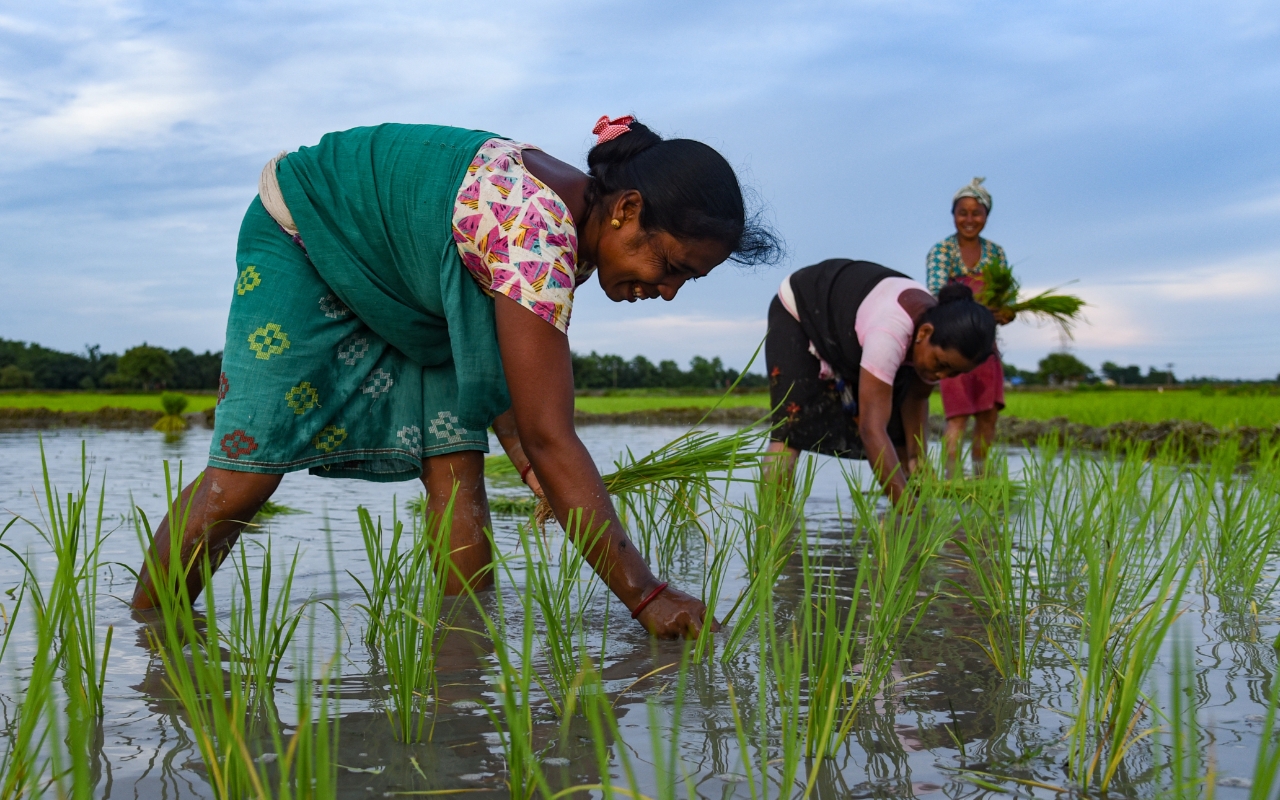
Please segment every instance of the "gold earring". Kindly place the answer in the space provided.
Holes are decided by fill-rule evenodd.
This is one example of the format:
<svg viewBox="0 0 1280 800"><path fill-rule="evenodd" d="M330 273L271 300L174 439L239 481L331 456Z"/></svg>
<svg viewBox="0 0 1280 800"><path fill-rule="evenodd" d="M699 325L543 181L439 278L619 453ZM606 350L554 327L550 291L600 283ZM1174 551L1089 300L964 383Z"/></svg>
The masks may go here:
<svg viewBox="0 0 1280 800"><path fill-rule="evenodd" d="M615 229L620 229L621 223L617 218L611 219L611 226Z"/></svg>

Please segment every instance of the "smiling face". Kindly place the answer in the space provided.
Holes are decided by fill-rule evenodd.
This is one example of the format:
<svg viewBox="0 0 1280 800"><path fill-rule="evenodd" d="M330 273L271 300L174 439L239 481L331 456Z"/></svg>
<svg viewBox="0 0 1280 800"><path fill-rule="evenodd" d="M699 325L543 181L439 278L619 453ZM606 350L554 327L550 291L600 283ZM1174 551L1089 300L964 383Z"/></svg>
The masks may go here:
<svg viewBox="0 0 1280 800"><path fill-rule="evenodd" d="M953 210L953 216L957 233L962 238L971 240L976 239L984 228L988 217L987 209L974 197L963 197L955 203Z"/></svg>
<svg viewBox="0 0 1280 800"><path fill-rule="evenodd" d="M673 299L685 282L703 277L731 255L730 247L713 240L683 240L663 231L647 232L639 224L642 200L638 192L628 191L605 207L613 212L598 220L597 236L592 253L601 287L609 298L616 302L661 298L668 301ZM612 220L618 220L618 227L613 227Z"/></svg>
<svg viewBox="0 0 1280 800"><path fill-rule="evenodd" d="M970 372L979 365L968 360L956 348L943 348L932 343L931 339L934 329L932 323L924 323L917 329L912 346L912 362L917 373L924 380L932 382Z"/></svg>

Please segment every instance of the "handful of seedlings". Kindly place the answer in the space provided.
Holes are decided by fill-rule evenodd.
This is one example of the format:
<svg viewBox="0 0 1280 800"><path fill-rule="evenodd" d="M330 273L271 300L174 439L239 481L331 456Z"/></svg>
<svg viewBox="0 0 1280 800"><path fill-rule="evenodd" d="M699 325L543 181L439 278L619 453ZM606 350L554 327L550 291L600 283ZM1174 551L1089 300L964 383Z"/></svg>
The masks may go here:
<svg viewBox="0 0 1280 800"><path fill-rule="evenodd" d="M1069 336L1074 322L1080 319L1084 301L1078 296L1058 293L1056 287L1027 298L1019 298L1020 285L1011 268L1002 258L984 268L982 274L984 285L976 300L993 311L1006 310L1016 313L1030 313L1057 323Z"/></svg>
<svg viewBox="0 0 1280 800"><path fill-rule="evenodd" d="M612 496L639 491L662 483L686 480L698 476L758 466L765 453L758 445L764 431L750 427L725 435L704 431L690 431L638 460L628 448L625 460L615 462L616 470L602 477L608 491ZM554 512L545 498L541 496L534 516L540 526L554 517Z"/></svg>

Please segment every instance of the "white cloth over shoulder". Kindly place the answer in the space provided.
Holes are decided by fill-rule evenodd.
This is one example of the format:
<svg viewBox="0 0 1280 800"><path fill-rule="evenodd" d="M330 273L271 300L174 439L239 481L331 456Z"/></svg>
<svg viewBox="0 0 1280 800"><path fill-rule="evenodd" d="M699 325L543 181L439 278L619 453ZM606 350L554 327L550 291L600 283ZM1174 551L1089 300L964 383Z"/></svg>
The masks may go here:
<svg viewBox="0 0 1280 800"><path fill-rule="evenodd" d="M288 151L282 151L265 165L260 175L259 184L259 197L266 211L290 236L296 236L299 232L282 195L277 175L277 169L279 161L288 155Z"/></svg>

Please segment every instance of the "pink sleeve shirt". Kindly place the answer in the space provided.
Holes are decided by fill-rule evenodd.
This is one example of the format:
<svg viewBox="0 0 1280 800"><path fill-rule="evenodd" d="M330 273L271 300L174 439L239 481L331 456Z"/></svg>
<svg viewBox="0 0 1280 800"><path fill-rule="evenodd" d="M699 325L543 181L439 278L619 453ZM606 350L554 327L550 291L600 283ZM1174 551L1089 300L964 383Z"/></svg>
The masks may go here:
<svg viewBox="0 0 1280 800"><path fill-rule="evenodd" d="M898 301L901 294L912 288L928 293L924 285L906 278L886 278L874 287L857 311L855 329L858 340L862 347L861 367L885 383L892 385L898 369L906 360L915 330L915 322Z"/></svg>

